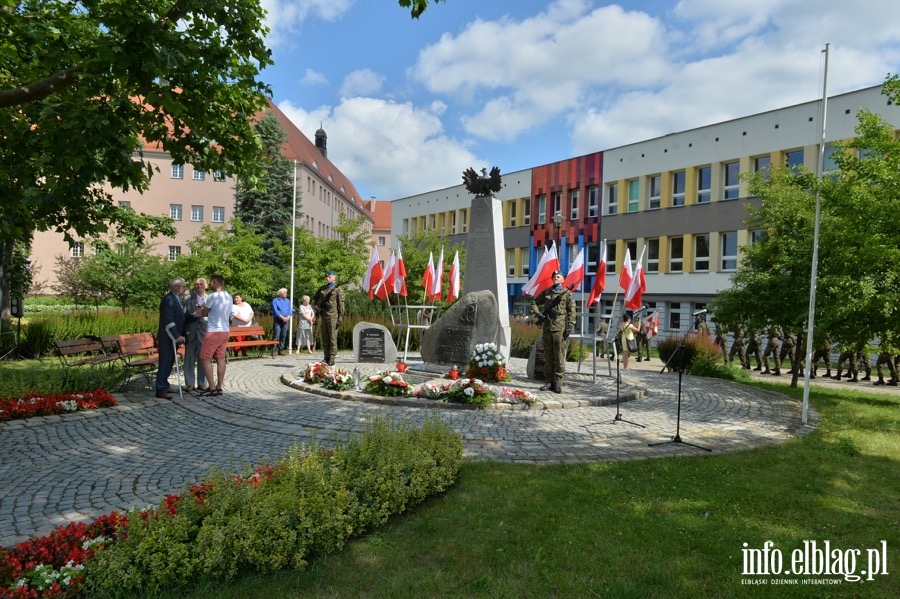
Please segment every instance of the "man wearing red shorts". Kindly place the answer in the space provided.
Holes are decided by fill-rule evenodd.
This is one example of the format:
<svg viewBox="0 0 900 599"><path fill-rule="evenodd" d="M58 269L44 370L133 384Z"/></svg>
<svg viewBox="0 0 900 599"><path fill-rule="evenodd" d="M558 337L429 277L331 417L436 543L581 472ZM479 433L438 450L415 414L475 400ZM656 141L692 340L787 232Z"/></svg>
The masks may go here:
<svg viewBox="0 0 900 599"><path fill-rule="evenodd" d="M226 366L225 358L227 345L229 338L230 317L232 312L233 302L232 296L224 289L224 277L220 273L210 277L210 288L214 291L207 295L206 302L200 309L201 315L207 317L207 333L203 339L200 351L200 357L209 386L200 396L207 396L221 395L225 378ZM215 387L212 386L214 380L211 361L212 357L216 359L217 369L217 377Z"/></svg>

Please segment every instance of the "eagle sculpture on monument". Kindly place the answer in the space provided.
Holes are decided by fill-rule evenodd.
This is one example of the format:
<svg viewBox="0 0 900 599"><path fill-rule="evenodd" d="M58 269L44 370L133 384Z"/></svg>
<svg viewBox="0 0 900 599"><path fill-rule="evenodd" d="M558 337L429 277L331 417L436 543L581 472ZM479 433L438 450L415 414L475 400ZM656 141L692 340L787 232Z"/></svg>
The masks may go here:
<svg viewBox="0 0 900 599"><path fill-rule="evenodd" d="M466 188L469 192L476 196L490 196L494 193L499 191L502 187L499 167L495 166L491 170L489 176L486 168L482 168L482 175L480 175L471 167L465 170L462 177Z"/></svg>

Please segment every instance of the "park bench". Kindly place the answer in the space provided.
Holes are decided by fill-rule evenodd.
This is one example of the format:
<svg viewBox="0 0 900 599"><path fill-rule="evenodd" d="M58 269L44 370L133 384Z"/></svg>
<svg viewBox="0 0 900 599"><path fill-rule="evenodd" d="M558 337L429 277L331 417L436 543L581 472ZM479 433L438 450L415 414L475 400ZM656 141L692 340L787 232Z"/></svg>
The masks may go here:
<svg viewBox="0 0 900 599"><path fill-rule="evenodd" d="M108 352L100 338L96 337L83 337L78 339L55 341L53 345L55 352L65 367L72 367L92 365L111 365L118 361L118 356Z"/></svg>
<svg viewBox="0 0 900 599"><path fill-rule="evenodd" d="M227 349L232 351L235 355L238 350L255 348L259 350L258 358L268 349L273 356L279 346L279 342L275 340L266 339L266 333L262 326L255 325L255 326L238 327L230 326L230 334ZM239 337L244 339L240 341L236 340Z"/></svg>
<svg viewBox="0 0 900 599"><path fill-rule="evenodd" d="M158 368L159 357L156 339L154 334L148 332L129 334L104 336L101 339L108 353L114 356L120 361L125 373L124 378L119 390L123 391L127 390L132 374L142 374L150 385L153 381L150 375ZM179 353L183 353L183 348L179 348Z"/></svg>

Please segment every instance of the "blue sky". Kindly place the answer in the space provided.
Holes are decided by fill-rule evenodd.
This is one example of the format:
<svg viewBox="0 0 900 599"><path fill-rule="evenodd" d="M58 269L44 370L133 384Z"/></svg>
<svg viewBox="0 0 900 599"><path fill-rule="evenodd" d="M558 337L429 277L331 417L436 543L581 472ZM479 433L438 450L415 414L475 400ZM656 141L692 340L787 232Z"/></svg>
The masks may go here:
<svg viewBox="0 0 900 599"><path fill-rule="evenodd" d="M469 167L498 166L506 173L821 97L824 46L830 42L829 95L882 83L887 74L900 71L900 13L895 0L681 0L626 1L614 4L588 0L450 0L433 5L416 21L394 0L261 0L270 15L268 40L276 63L261 74L273 88L274 101L309 138L322 123L327 133L329 158L353 181L363 198L390 200L461 183L461 172Z"/></svg>

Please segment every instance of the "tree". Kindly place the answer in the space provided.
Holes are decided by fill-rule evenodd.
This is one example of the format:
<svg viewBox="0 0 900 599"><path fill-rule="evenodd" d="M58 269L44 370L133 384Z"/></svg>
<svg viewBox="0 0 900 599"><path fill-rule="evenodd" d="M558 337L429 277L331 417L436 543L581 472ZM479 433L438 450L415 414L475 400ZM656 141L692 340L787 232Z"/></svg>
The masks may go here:
<svg viewBox="0 0 900 599"><path fill-rule="evenodd" d="M240 292L250 305L259 306L269 301L275 294L273 268L262 261L263 253L262 244L265 236L234 218L230 223L231 228L203 226L199 235L189 242L190 254L179 259L175 264L174 272L189 281L201 276L207 278L214 274L222 274L225 278L226 287L232 294Z"/></svg>
<svg viewBox="0 0 900 599"><path fill-rule="evenodd" d="M428 8L429 0L398 0L400 7L411 8L411 17L417 19ZM431 0L435 4L444 0Z"/></svg>
<svg viewBox="0 0 900 599"><path fill-rule="evenodd" d="M327 239L315 237L307 229L298 229L296 245L295 282L295 295L299 297L304 294L312 296L314 291L324 283L325 272L331 268L339 273L339 284L343 286L358 286L362 281L370 257L371 236L368 230L363 226L366 221L365 217L350 218L340 213L338 225L333 228L335 237ZM282 286L288 286L285 280Z"/></svg>
<svg viewBox="0 0 900 599"><path fill-rule="evenodd" d="M262 143L263 157L260 166L263 174L259 180L260 185L256 186L250 181L242 181L237 190L235 217L264 235L263 242L263 261L283 271L289 269L289 262L284 262L284 255L279 248L291 246L292 213L296 219L300 217L298 197L298 212L293 211L294 196L293 165L283 156L283 147L286 140L286 135L277 117L268 110L255 126L255 130Z"/></svg>
<svg viewBox="0 0 900 599"><path fill-rule="evenodd" d="M72 1L0 0L0 157L0 242L9 257L12 240L28 240L35 230L55 230L85 238L104 234L112 222L123 235L135 239L172 232L168 220L120 209L113 203L109 190L147 189L153 169L140 158L145 147L167 151L175 163L191 163L201 169L241 175L251 181L258 171L259 142L248 119L264 107L268 87L257 79L260 70L272 62L264 41L263 11L258 1L202 0L144 0L127 4L116 0ZM11 264L0 264L0 289L7 290L5 280ZM8 294L4 293L0 310L8 309Z"/></svg>
<svg viewBox="0 0 900 599"><path fill-rule="evenodd" d="M117 239L111 247L106 242L95 242L94 252L81 258L66 258L61 256L57 258L57 284L53 288L58 293L72 297L78 303L98 305L111 298L118 302L123 310L131 308L152 310L158 308L160 296L168 286L168 281L171 276L172 264L162 257L152 252L152 246L137 244L134 240Z"/></svg>
<svg viewBox="0 0 900 599"><path fill-rule="evenodd" d="M803 169L796 172L782 166L773 166L767 177L757 172L750 178L750 192L761 199L760 207L748 207L747 228L765 232L760 240L743 248L743 259L729 289L720 293L713 305L717 320L744 322L757 329L772 321L792 330L795 335L807 329L815 217L816 193L821 197L820 232L817 275L815 336L820 339L829 333L836 341L852 345L876 338L897 337L896 324L900 307L900 222L897 218L896 199L900 190L900 144L890 124L864 108L858 113L857 138L837 148L833 156L838 169L819 180ZM900 83L895 75L886 81L883 92L896 104L900 97Z"/></svg>

